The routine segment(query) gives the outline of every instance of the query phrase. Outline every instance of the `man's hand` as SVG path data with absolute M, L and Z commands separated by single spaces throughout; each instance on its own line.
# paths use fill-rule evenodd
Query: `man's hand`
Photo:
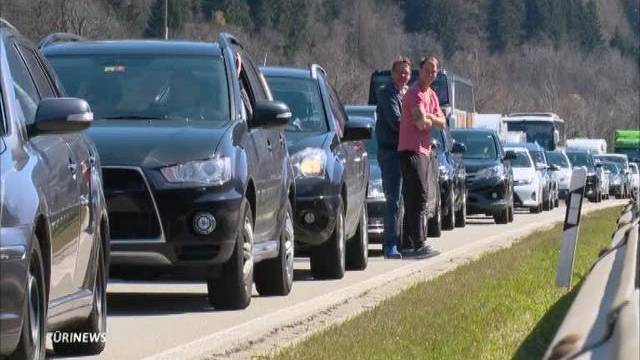
M 423 110 L 423 109 L 418 106 L 411 109 L 412 118 L 414 123 L 418 130 L 423 131 L 431 128 L 432 124 L 432 121 Z

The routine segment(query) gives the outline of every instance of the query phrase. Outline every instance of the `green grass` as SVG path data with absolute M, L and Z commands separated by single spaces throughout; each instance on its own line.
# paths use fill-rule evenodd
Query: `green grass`
M 418 284 L 387 300 L 378 306 L 340 325 L 331 327 L 292 347 L 287 348 L 275 355 L 275 359 L 538 359 L 542 357 L 575 296 L 579 283 L 603 248 L 609 245 L 612 232 L 621 208 L 617 207 L 592 213 L 582 221 L 574 271 L 574 288 L 568 292 L 554 286 L 561 233 L 561 226 L 528 237 L 509 248 L 490 254 L 430 281 Z

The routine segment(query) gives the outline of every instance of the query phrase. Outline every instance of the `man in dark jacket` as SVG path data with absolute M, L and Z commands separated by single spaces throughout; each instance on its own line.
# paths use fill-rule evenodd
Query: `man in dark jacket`
M 378 103 L 376 111 L 378 118 L 375 131 L 378 144 L 378 160 L 381 171 L 383 189 L 386 200 L 384 219 L 384 230 L 383 237 L 385 258 L 399 259 L 401 255 L 397 248 L 399 237 L 398 214 L 401 184 L 401 178 L 400 162 L 397 151 L 398 147 L 399 126 L 401 113 L 402 100 L 411 76 L 411 63 L 408 58 L 400 57 L 393 63 L 391 71 L 391 79 L 377 94 Z

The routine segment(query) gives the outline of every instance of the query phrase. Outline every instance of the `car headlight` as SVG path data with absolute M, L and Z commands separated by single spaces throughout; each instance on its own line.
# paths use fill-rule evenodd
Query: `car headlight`
M 369 183 L 368 184 L 368 193 L 367 197 L 370 198 L 383 198 L 385 197 L 382 184 L 382 179 L 370 179 Z
M 322 149 L 316 148 L 306 148 L 294 154 L 291 158 L 295 172 L 296 177 L 323 177 L 325 173 L 326 163 L 327 161 L 326 154 Z
M 499 177 L 506 177 L 506 175 L 504 167 L 499 165 L 483 169 L 477 172 L 476 175 L 478 177 L 488 178 Z
M 205 185 L 221 185 L 231 179 L 231 161 L 229 157 L 216 157 L 211 159 L 200 161 L 192 161 L 167 167 L 161 169 L 161 173 L 166 180 L 171 183 L 195 183 Z

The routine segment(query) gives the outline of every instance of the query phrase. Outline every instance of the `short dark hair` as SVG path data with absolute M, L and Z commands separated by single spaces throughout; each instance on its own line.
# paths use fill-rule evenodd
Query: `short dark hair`
M 411 69 L 412 64 L 409 58 L 402 56 L 398 56 L 394 62 L 393 62 L 391 70 L 393 71 L 395 70 L 397 66 L 403 65 L 407 65 Z
M 421 58 L 420 63 L 420 69 L 422 69 L 423 65 L 428 62 L 431 62 L 437 64 L 435 65 L 439 65 L 439 60 L 434 56 L 425 56 Z

